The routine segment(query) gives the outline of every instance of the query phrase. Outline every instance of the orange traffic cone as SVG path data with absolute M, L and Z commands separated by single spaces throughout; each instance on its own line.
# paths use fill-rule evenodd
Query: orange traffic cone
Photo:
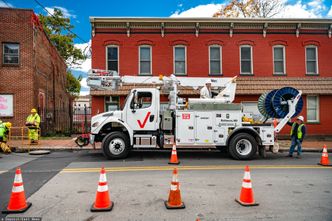
M 251 181 L 250 174 L 249 166 L 246 166 L 245 168 L 244 179 L 243 177 L 242 188 L 240 194 L 240 198 L 234 200 L 243 206 L 258 206 L 259 204 L 255 202 L 252 189 L 252 185 Z
M 177 145 L 173 144 L 171 155 L 171 156 L 170 160 L 168 164 L 178 164 L 176 165 L 180 164 L 180 161 L 178 161 L 176 146 Z
M 23 181 L 22 177 L 21 170 L 22 169 L 18 168 L 16 170 L 12 191 L 10 198 L 9 203 L 7 207 L 2 213 L 7 213 L 5 214 L 14 213 L 22 213 L 29 209 L 32 204 L 28 202 L 26 202 L 26 199 L 24 191 Z
M 110 195 L 108 189 L 107 181 L 106 177 L 106 173 L 104 167 L 101 169 L 99 182 L 97 190 L 96 197 L 94 204 L 91 207 L 91 212 L 111 211 L 114 205 L 114 204 L 110 199 Z
M 326 145 L 324 145 L 323 148 L 323 150 L 321 158 L 320 163 L 318 163 L 318 165 L 327 166 L 332 166 L 332 165 L 330 165 L 328 157 L 328 154 Z
M 178 179 L 178 170 L 175 168 L 173 171 L 173 173 L 171 185 L 168 201 L 165 201 L 165 205 L 167 209 L 184 209 L 185 207 L 185 206 L 181 199 L 181 195 L 179 186 L 180 186 Z

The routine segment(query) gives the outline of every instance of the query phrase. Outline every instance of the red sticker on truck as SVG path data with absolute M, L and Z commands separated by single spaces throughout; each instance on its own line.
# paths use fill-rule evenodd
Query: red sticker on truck
M 137 120 L 138 123 L 140 128 L 144 128 L 151 113 L 152 112 L 148 112 L 147 115 L 146 115 L 144 120 L 142 124 L 140 120 Z
M 185 120 L 190 120 L 190 114 L 184 114 L 183 112 L 182 117 L 182 119 Z

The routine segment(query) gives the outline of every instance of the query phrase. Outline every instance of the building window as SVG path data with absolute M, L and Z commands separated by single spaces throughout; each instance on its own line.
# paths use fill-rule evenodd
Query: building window
M 105 108 L 106 112 L 111 111 L 119 110 L 119 97 L 115 96 L 105 96 Z
M 252 75 L 253 73 L 252 68 L 253 70 L 252 63 L 252 46 L 248 45 L 242 45 L 244 46 L 240 46 L 240 56 L 241 70 L 241 74 L 246 75 Z
M 174 73 L 178 75 L 186 75 L 186 47 L 184 46 L 175 46 L 174 49 Z
M 4 43 L 3 46 L 3 64 L 19 64 L 19 44 L 15 43 Z
M 274 74 L 277 75 L 284 75 L 286 74 L 285 69 L 285 47 L 283 46 L 278 45 L 273 47 L 273 54 L 274 70 Z
M 307 122 L 319 122 L 319 97 L 317 96 L 307 96 Z
M 139 49 L 139 74 L 144 75 L 152 75 L 151 66 L 152 57 L 152 53 L 151 46 L 140 46 Z
M 306 47 L 306 74 L 312 74 L 317 75 L 318 73 L 318 66 L 317 51 L 317 47 L 312 45 Z
M 220 75 L 222 74 L 221 69 L 221 47 L 218 45 L 213 45 L 209 47 L 209 65 L 210 69 L 209 71 L 210 75 Z
M 119 65 L 119 50 L 118 46 L 107 46 L 107 70 L 110 70 L 119 72 L 118 63 Z

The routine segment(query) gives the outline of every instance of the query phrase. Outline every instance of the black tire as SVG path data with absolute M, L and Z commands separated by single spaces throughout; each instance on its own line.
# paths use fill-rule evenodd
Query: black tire
M 84 138 L 83 138 L 80 136 L 76 138 L 75 143 L 80 147 L 81 147 L 85 146 L 85 142 Z
M 252 159 L 255 155 L 257 151 L 258 146 L 256 140 L 250 134 L 244 133 L 239 133 L 232 137 L 229 143 L 229 153 L 232 157 L 233 158 L 237 160 L 248 160 Z
M 128 136 L 121 132 L 117 131 L 111 133 L 104 137 L 102 144 L 103 152 L 104 156 L 108 159 L 119 159 L 127 157 L 127 156 L 130 151 L 130 144 Z M 116 152 L 119 151 L 118 153 Z

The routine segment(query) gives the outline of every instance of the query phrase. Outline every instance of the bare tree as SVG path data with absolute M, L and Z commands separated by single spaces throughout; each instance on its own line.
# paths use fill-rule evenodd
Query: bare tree
M 215 17 L 224 17 L 229 18 L 233 17 L 256 18 L 269 18 L 273 17 L 281 12 L 284 8 L 284 0 L 232 0 L 229 4 L 222 6 L 223 7 L 212 16 Z

